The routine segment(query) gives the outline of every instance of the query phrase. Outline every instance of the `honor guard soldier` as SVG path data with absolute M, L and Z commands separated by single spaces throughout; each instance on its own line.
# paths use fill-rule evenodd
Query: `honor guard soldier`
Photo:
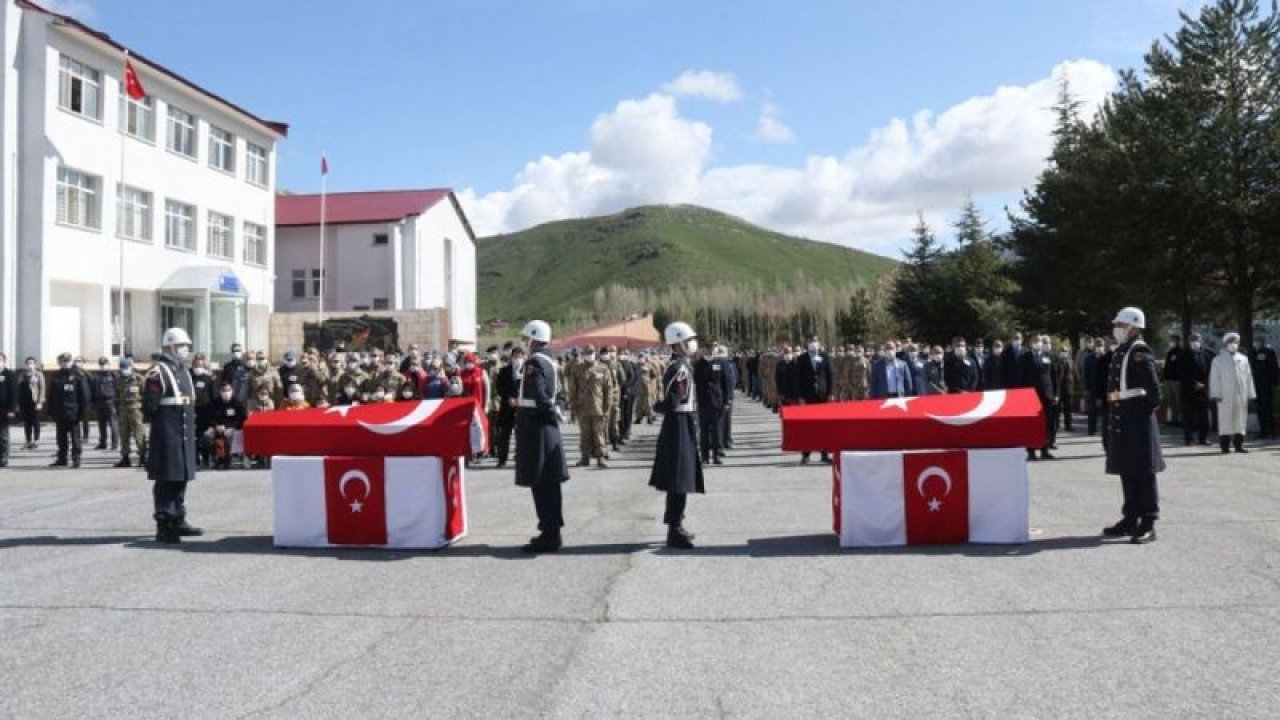
M 1154 524 L 1159 515 L 1156 474 L 1164 470 L 1156 412 L 1160 404 L 1160 381 L 1152 349 L 1143 341 L 1141 334 L 1145 326 L 1145 315 L 1139 308 L 1126 307 L 1115 316 L 1113 334 L 1118 345 L 1112 354 L 1107 375 L 1107 406 L 1108 422 L 1104 432 L 1108 434 L 1106 472 L 1121 477 L 1124 502 L 1121 521 L 1103 530 L 1103 536 L 1118 537 L 1128 535 L 1136 545 L 1156 540 Z
M 531 489 L 537 515 L 540 534 L 522 548 L 527 553 L 555 552 L 562 547 L 561 531 L 564 525 L 561 484 L 570 480 L 559 427 L 560 415 L 556 400 L 559 389 L 555 363 L 546 352 L 551 339 L 551 327 L 543 321 L 535 320 L 528 323 L 522 331 L 522 341 L 526 344 L 530 355 L 521 372 L 516 413 L 516 433 L 515 484 Z
M 682 322 L 674 322 L 664 330 L 664 341 L 672 351 L 671 360 L 664 373 L 660 406 L 663 416 L 657 442 L 654 462 L 649 483 L 652 487 L 667 493 L 663 523 L 668 526 L 667 547 L 680 549 L 692 549 L 694 536 L 683 528 L 683 521 L 689 493 L 705 493 L 702 465 L 699 457 L 696 416 L 697 408 L 694 372 L 690 359 L 697 351 L 697 339 L 692 327 Z
M 197 465 L 194 398 L 195 390 L 192 377 L 185 365 L 192 346 L 188 334 L 180 328 L 172 328 L 163 333 L 162 352 L 146 376 L 143 411 L 150 424 L 150 437 L 146 466 L 149 479 L 153 481 L 154 518 L 157 523 L 156 542 L 178 543 L 183 536 L 201 535 L 203 531 L 188 524 L 186 520 L 185 495 L 188 482 L 194 479 Z
M 99 440 L 96 450 L 107 450 L 109 436 L 109 450 L 116 450 L 118 446 L 118 424 L 116 400 L 119 377 L 117 373 L 110 369 L 108 357 L 99 357 L 99 372 L 92 382 L 95 410 L 98 422 Z
M 49 385 L 49 405 L 55 424 L 57 447 L 57 457 L 50 467 L 59 467 L 68 465 L 68 451 L 70 451 L 71 464 L 78 468 L 81 462 L 82 444 L 81 425 L 87 416 L 87 411 L 91 401 L 91 391 L 86 376 L 74 367 L 71 353 L 63 353 L 58 356 L 59 369 L 54 375 Z

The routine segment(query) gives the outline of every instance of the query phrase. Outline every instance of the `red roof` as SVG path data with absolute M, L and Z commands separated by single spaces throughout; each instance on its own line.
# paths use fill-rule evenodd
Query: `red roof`
M 661 337 L 653 324 L 653 315 L 647 315 L 633 319 L 611 323 L 581 330 L 562 337 L 553 339 L 552 346 L 559 349 L 592 345 L 599 347 L 614 345 L 626 349 L 649 348 L 661 346 Z
M 64 25 L 75 29 L 122 52 L 128 52 L 129 57 L 142 67 L 156 71 L 221 104 L 226 106 L 252 120 L 269 131 L 282 137 L 287 136 L 289 128 L 287 123 L 262 119 L 220 96 L 201 87 L 163 66 L 113 40 L 108 34 L 89 27 L 71 16 L 51 11 L 29 0 L 14 0 L 17 7 L 54 17 Z
M 358 224 L 392 222 L 423 213 L 441 201 L 452 196 L 452 191 L 447 189 L 328 193 L 325 200 L 325 224 Z M 275 222 L 277 226 L 311 226 L 320 224 L 320 194 L 299 195 L 293 194 L 281 194 L 276 197 Z

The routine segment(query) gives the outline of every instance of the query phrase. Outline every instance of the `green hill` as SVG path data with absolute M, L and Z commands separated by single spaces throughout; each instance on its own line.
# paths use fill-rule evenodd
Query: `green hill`
M 595 289 L 609 285 L 664 290 L 675 287 L 719 284 L 760 283 L 767 287 L 791 287 L 802 281 L 805 285 L 844 285 L 851 279 L 871 284 L 898 264 L 894 261 L 874 254 L 773 232 L 726 214 L 695 206 L 644 206 L 607 216 L 546 223 L 523 231 L 478 239 L 478 320 L 517 319 L 533 316 L 559 318 L 572 308 L 590 310 Z

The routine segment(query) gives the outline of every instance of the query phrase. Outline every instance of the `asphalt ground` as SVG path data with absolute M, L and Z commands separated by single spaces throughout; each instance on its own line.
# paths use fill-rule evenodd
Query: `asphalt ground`
M 40 451 L 17 451 L 0 484 L 0 716 L 17 718 L 714 717 L 1278 717 L 1280 693 L 1280 445 L 1255 445 L 1249 455 L 1219 455 L 1216 448 L 1167 446 L 1169 470 L 1161 476 L 1160 540 L 1145 546 L 1101 541 L 1098 530 L 1118 518 L 1119 480 L 1105 475 L 1098 439 L 1064 434 L 1058 460 L 1030 465 L 1032 541 L 1026 545 L 840 550 L 831 531 L 830 468 L 780 454 L 777 417 L 744 400 L 735 412 L 735 447 L 724 467 L 707 468 L 708 495 L 691 498 L 687 525 L 699 535 L 695 551 L 665 550 L 661 495 L 646 486 L 656 427 L 645 425 L 609 470 L 576 469 L 566 489 L 567 547 L 556 556 L 527 557 L 518 551 L 535 526 L 529 492 L 512 486 L 513 472 L 485 466 L 469 473 L 470 535 L 454 548 L 435 552 L 275 549 L 271 537 L 271 494 L 267 471 L 203 472 L 189 490 L 190 518 L 209 533 L 175 547 L 152 543 L 149 485 L 138 470 L 111 470 L 114 454 L 88 450 L 82 470 L 49 469 L 51 432 Z

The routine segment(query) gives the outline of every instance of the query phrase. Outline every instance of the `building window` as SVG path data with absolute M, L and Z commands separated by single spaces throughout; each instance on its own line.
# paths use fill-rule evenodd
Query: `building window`
M 235 173 L 235 136 L 230 132 L 210 125 L 209 144 L 209 162 L 211 166 L 229 173 Z
M 65 56 L 60 56 L 59 85 L 59 106 L 63 109 L 96 120 L 101 120 L 101 73 L 97 70 Z
M 154 101 L 150 95 L 146 96 L 140 100 L 134 100 L 128 96 L 123 81 L 120 85 L 120 131 L 131 136 L 149 142 L 154 142 L 155 120 Z
M 307 296 L 307 271 L 304 269 L 296 269 L 292 271 L 292 297 L 295 299 L 305 299 Z
M 371 306 L 366 305 L 352 305 L 352 311 L 369 311 Z
M 374 298 L 372 308 L 374 310 L 387 310 L 389 307 L 389 300 L 386 298 Z
M 168 108 L 168 149 L 176 153 L 192 158 L 196 158 L 196 119 L 193 115 L 171 105 Z
M 323 282 L 327 274 L 318 269 L 312 269 L 311 273 L 312 285 L 312 297 L 320 297 L 323 289 Z
M 134 187 L 117 184 L 117 235 L 128 239 L 148 243 L 152 242 L 152 194 Z
M 166 216 L 165 241 L 167 247 L 194 252 L 196 248 L 195 221 L 196 206 L 172 200 L 166 200 Z
M 383 233 L 373 234 L 373 245 L 389 245 L 389 238 L 388 234 Z
M 208 225 L 207 254 L 212 257 L 230 259 L 234 258 L 234 222 L 233 217 L 216 212 L 210 211 L 208 215 Z
M 266 227 L 245 221 L 244 226 L 244 263 L 262 266 L 267 266 L 267 250 Z
M 89 229 L 100 229 L 100 178 L 60 166 L 57 178 L 57 222 L 64 224 Z
M 246 181 L 266 188 L 269 183 L 269 158 L 267 149 L 250 142 L 246 142 Z
M 294 269 L 292 273 L 292 298 L 297 299 L 318 298 L 322 291 L 322 280 L 327 274 L 318 269 Z

